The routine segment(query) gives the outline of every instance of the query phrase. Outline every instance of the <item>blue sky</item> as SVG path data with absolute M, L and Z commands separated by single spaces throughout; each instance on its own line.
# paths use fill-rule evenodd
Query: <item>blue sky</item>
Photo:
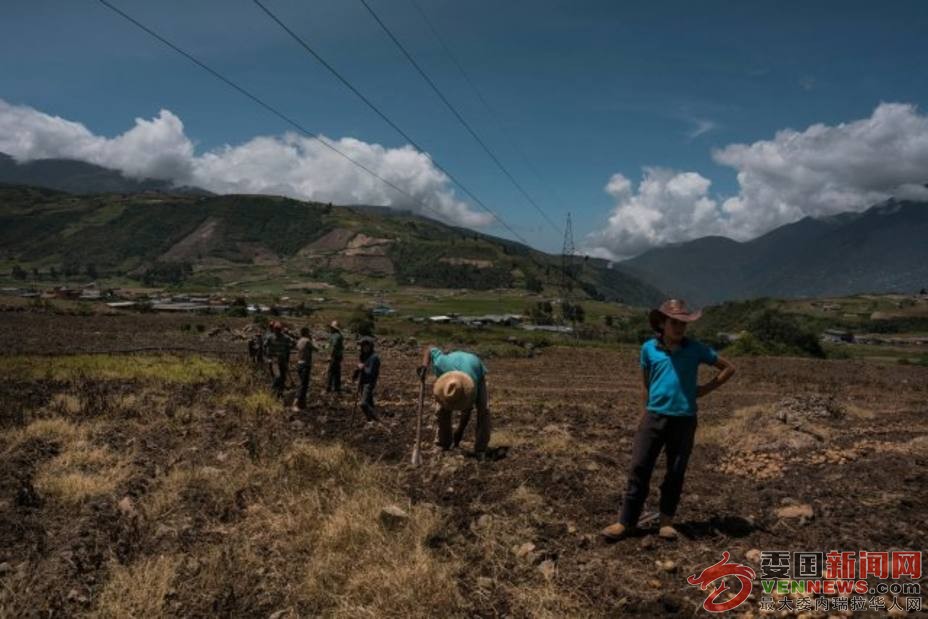
M 712 152 L 730 145 L 774 141 L 777 131 L 789 128 L 802 132 L 817 122 L 832 128 L 870 118 L 883 101 L 909 104 L 908 120 L 919 121 L 928 93 L 926 71 L 928 4 L 921 2 L 768 2 L 513 2 L 417 0 L 497 113 L 490 115 L 458 73 L 409 0 L 369 2 L 541 206 L 559 224 L 570 209 L 578 245 L 597 245 L 586 236 L 610 227 L 609 218 L 622 203 L 632 209 L 645 166 L 668 171 L 664 178 L 690 172 L 712 183 L 687 194 L 715 202 L 714 217 L 727 218 L 724 201 L 747 191 L 735 178 L 750 163 L 722 164 Z M 164 108 L 179 118 L 197 153 L 286 132 L 287 126 L 94 1 L 7 0 L 0 26 L 0 100 L 83 124 L 92 134 L 111 138 L 129 130 L 137 117 L 152 119 Z M 457 123 L 357 0 L 302 2 L 270 0 L 266 4 L 529 241 L 542 249 L 557 250 L 562 242 Z M 112 0 L 117 5 L 310 128 L 335 140 L 348 137 L 393 148 L 406 143 L 301 49 L 250 1 L 151 2 Z M 623 229 L 613 240 L 621 257 L 642 233 L 652 245 L 688 238 L 686 230 L 752 235 L 771 225 L 731 227 L 694 226 L 691 220 L 662 236 Z M 617 173 L 632 184 L 610 195 L 603 189 Z M 770 221 L 823 211 L 801 205 Z M 664 209 L 660 196 L 644 206 Z

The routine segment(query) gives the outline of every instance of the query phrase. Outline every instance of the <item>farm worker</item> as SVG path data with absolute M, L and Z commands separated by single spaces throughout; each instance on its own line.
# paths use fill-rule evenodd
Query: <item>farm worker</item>
M 341 393 L 341 366 L 344 349 L 344 340 L 338 322 L 333 320 L 329 326 L 329 330 L 330 334 L 329 339 L 329 358 L 328 375 L 326 391 L 329 392 Z
M 303 326 L 300 331 L 300 337 L 296 343 L 297 359 L 297 372 L 300 382 L 298 394 L 293 407 L 294 412 L 305 410 L 307 394 L 309 388 L 311 367 L 312 363 L 312 354 L 314 349 L 309 328 Z
M 423 349 L 422 363 L 417 370 L 420 380 L 424 380 L 430 366 L 437 377 L 433 387 L 433 392 L 437 405 L 438 427 L 438 446 L 445 450 L 458 446 L 462 438 L 473 408 L 477 408 L 477 421 L 475 447 L 475 456 L 480 460 L 485 460 L 491 433 L 491 425 L 486 380 L 487 370 L 478 356 L 472 353 L 461 351 L 451 351 L 446 353 L 434 346 L 427 346 Z M 452 416 L 454 411 L 461 411 L 461 416 L 457 430 L 452 436 Z
M 278 398 L 282 398 L 289 367 L 289 358 L 293 342 L 283 331 L 283 325 L 278 320 L 270 323 L 270 333 L 265 341 L 265 354 L 273 380 L 272 388 Z M 273 368 L 275 364 L 278 370 L 275 376 Z
M 644 409 L 634 441 L 627 487 L 619 521 L 603 529 L 601 533 L 608 540 L 621 539 L 636 527 L 648 493 L 650 479 L 660 452 L 666 451 L 667 471 L 661 486 L 659 537 L 673 540 L 679 535 L 673 524 L 682 491 L 686 468 L 693 445 L 697 421 L 697 398 L 704 396 L 727 382 L 736 371 L 732 363 L 718 355 L 711 347 L 685 336 L 687 325 L 701 317 L 701 311 L 690 312 L 683 300 L 669 299 L 649 313 L 649 322 L 656 335 L 643 344 L 640 351 L 640 365 L 642 369 L 642 396 Z M 699 364 L 708 364 L 721 371 L 703 385 L 698 384 Z
M 360 393 L 360 407 L 369 421 L 377 421 L 374 399 L 374 391 L 378 381 L 381 362 L 379 356 L 375 351 L 374 339 L 368 335 L 360 339 L 360 348 L 359 361 L 356 366 L 355 375 Z
M 247 345 L 250 362 L 259 366 L 263 364 L 263 343 L 261 333 L 257 333 L 249 339 Z

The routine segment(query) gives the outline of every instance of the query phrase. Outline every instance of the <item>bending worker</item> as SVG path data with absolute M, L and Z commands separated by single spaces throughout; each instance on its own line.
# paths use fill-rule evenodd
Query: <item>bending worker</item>
M 438 378 L 435 382 L 433 391 L 438 407 L 438 446 L 445 450 L 458 446 L 462 438 L 473 408 L 477 408 L 477 425 L 474 451 L 479 460 L 485 459 L 491 433 L 491 425 L 486 380 L 487 370 L 478 356 L 469 352 L 455 351 L 444 353 L 438 348 L 433 346 L 427 346 L 423 349 L 422 364 L 416 372 L 423 381 L 430 365 Z M 457 431 L 452 436 L 452 415 L 454 411 L 461 411 L 461 416 Z

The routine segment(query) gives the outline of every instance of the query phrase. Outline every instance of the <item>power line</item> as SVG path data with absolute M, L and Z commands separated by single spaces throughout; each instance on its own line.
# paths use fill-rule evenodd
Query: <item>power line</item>
M 518 238 L 528 244 L 491 209 L 465 185 L 431 156 L 421 146 L 346 78 L 329 63 L 302 38 L 291 29 L 259 0 L 252 1 L 275 22 L 308 53 L 323 65 L 328 71 L 357 96 L 373 111 L 396 131 L 418 151 L 429 159 L 433 165 L 447 176 L 482 208 L 488 212 Z
M 472 90 L 489 114 L 494 117 L 500 130 L 506 133 L 512 145 L 522 160 L 538 180 L 545 184 L 545 180 L 523 149 L 506 129 L 504 123 L 500 121 L 500 116 L 496 110 L 489 102 L 447 44 L 435 25 L 423 10 L 417 0 L 409 0 L 438 42 L 446 55 Z M 554 187 L 548 186 L 547 189 L 555 199 L 558 204 L 563 210 L 567 210 L 564 202 Z
M 160 42 L 189 60 L 221 81 L 310 138 L 315 140 L 352 164 L 411 200 L 423 208 L 440 216 L 444 214 L 415 197 L 332 145 L 320 135 L 312 132 L 259 97 L 204 63 L 191 54 L 105 0 L 97 0 L 103 5 L 122 17 Z M 496 219 L 503 226 L 525 245 L 527 250 L 526 257 L 538 267 L 543 268 L 551 265 L 543 265 L 532 255 L 535 251 L 527 241 L 496 214 L 487 209 Z M 570 277 L 579 283 L 575 276 L 569 273 Z
M 224 83 L 234 89 L 277 117 L 346 160 L 411 200 L 425 209 L 443 217 L 443 213 L 425 203 L 334 146 L 321 136 L 307 129 L 299 123 L 283 113 L 273 106 L 187 52 L 106 0 L 97 0 L 102 4 L 171 49 L 180 54 Z M 530 244 L 494 212 L 481 204 L 498 222 L 524 244 Z
M 365 0 L 359 0 L 388 36 L 402 52 L 416 70 L 452 113 L 478 143 L 504 174 L 525 198 L 541 215 L 559 235 L 562 231 L 535 201 L 502 163 L 499 159 L 441 91 L 435 83 L 421 67 L 397 38 Z

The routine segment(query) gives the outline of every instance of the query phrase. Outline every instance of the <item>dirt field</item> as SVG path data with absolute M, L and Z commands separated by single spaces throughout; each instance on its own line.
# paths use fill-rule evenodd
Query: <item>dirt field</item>
M 0 433 L 0 616 L 194 616 L 617 616 L 701 615 L 705 593 L 686 583 L 686 577 L 720 560 L 722 550 L 757 569 L 749 550 L 925 550 L 928 525 L 928 368 L 800 359 L 735 359 L 739 372 L 730 384 L 701 401 L 700 427 L 679 515 L 680 541 L 665 542 L 647 525 L 641 535 L 610 545 L 599 541 L 597 531 L 616 518 L 625 484 L 631 441 L 640 412 L 636 350 L 547 348 L 534 358 L 488 360 L 495 460 L 480 463 L 469 455 L 473 425 L 461 450 L 442 454 L 428 448 L 421 468 L 408 465 L 415 427 L 416 353 L 412 345 L 385 348 L 378 402 L 386 414 L 383 426 L 366 425 L 352 411 L 352 396 L 320 397 L 321 363 L 315 364 L 310 410 L 296 417 L 268 396 L 262 376 L 233 356 L 243 349 L 237 342 L 179 330 L 191 317 L 152 323 L 138 336 L 134 320 L 79 316 L 31 320 L 27 312 L 0 316 L 0 343 L 9 356 L 0 357 L 2 417 Z M 21 356 L 163 346 L 165 342 L 229 353 L 217 356 Z M 757 612 L 758 587 L 743 611 Z M 392 504 L 406 512 L 393 518 L 381 511 Z M 804 516 L 792 517 L 777 510 L 792 506 Z M 652 486 L 654 500 L 661 475 L 659 463 Z M 435 433 L 430 414 L 425 436 Z

